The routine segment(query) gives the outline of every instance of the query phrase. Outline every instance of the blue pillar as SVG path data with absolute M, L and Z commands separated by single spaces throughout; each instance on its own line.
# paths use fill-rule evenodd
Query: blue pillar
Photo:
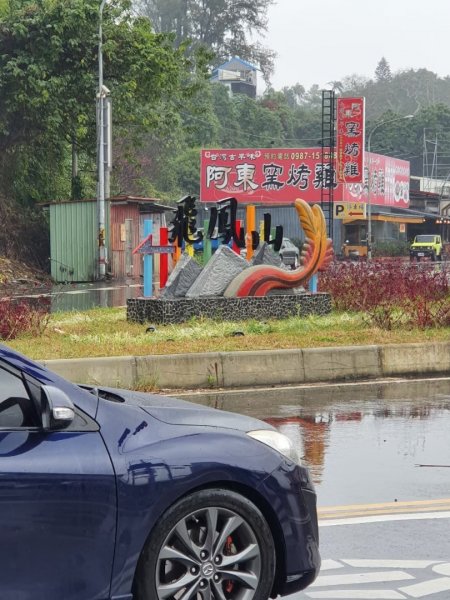
M 313 275 L 312 275 L 309 281 L 309 291 L 312 293 L 317 293 L 318 287 L 318 276 L 319 275 L 315 274 Z
M 144 254 L 144 297 L 151 297 L 153 289 L 153 254 Z M 144 238 L 153 233 L 153 221 L 146 219 L 144 222 Z

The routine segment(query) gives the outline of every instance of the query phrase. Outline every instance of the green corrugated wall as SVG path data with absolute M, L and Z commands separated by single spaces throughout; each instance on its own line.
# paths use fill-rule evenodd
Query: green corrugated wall
M 97 250 L 97 202 L 81 201 L 50 204 L 50 234 L 51 274 L 53 279 L 57 282 L 73 281 L 84 282 L 95 280 L 96 272 Z M 106 202 L 106 241 L 108 247 L 109 233 L 109 202 Z

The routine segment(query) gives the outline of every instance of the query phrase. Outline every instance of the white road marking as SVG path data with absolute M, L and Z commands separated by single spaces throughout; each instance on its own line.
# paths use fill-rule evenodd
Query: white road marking
M 405 600 L 413 598 L 420 599 L 430 597 L 449 598 L 450 584 L 450 562 L 442 560 L 364 559 L 328 559 L 323 561 L 325 575 L 320 574 L 315 583 L 303 593 L 309 598 L 319 600 Z M 328 574 L 331 570 L 346 568 L 347 573 Z M 433 573 L 444 577 L 432 578 Z M 382 585 L 385 589 L 373 589 Z M 357 571 L 361 569 L 365 569 L 361 574 Z M 405 578 L 413 581 L 405 583 Z
M 311 587 L 323 587 L 344 585 L 377 583 L 379 582 L 398 581 L 414 579 L 414 576 L 402 571 L 381 571 L 379 572 L 370 572 L 354 574 L 338 575 L 331 575 L 319 576 Z
M 441 575 L 443 575 L 450 576 L 450 563 L 442 563 L 444 564 L 440 564 L 433 567 L 433 571 Z
M 328 591 L 306 592 L 307 596 L 314 599 L 333 600 L 404 600 L 406 597 L 402 594 L 393 590 L 341 590 L 337 591 Z
M 423 598 L 430 595 L 445 591 L 450 591 L 450 578 L 446 577 L 440 578 L 423 582 L 404 587 L 399 588 L 401 592 L 403 592 L 414 598 Z
M 343 562 L 352 567 L 357 568 L 376 568 L 380 569 L 383 568 L 406 569 L 424 569 L 436 564 L 436 561 L 412 560 L 389 560 L 355 559 L 347 560 L 349 559 L 342 559 Z M 450 570 L 448 573 L 442 573 L 439 571 L 435 571 L 444 575 L 450 574 Z M 434 567 L 433 570 L 437 570 Z
M 437 512 L 431 513 L 405 513 L 381 515 L 374 516 L 336 519 L 332 519 L 319 521 L 319 527 L 325 527 L 343 525 L 362 524 L 379 522 L 412 520 L 443 519 L 450 518 L 450 512 Z
M 323 560 L 321 566 L 321 572 L 322 572 L 326 570 L 332 570 L 341 568 L 345 567 L 340 562 L 330 559 L 326 559 L 328 560 Z

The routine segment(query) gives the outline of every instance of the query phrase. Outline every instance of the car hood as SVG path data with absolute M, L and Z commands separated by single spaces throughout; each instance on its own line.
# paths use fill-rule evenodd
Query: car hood
M 185 401 L 172 397 L 127 390 L 101 387 L 90 390 L 106 400 L 138 406 L 158 420 L 168 424 L 174 425 L 197 426 L 232 429 L 246 432 L 261 429 L 274 430 L 273 426 L 254 418 Z

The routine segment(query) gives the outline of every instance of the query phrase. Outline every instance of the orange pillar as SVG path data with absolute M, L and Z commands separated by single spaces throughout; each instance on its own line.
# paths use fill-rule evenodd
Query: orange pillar
M 253 254 L 252 241 L 252 237 L 251 232 L 256 230 L 256 208 L 253 204 L 246 207 L 246 259 L 249 260 L 252 258 Z

